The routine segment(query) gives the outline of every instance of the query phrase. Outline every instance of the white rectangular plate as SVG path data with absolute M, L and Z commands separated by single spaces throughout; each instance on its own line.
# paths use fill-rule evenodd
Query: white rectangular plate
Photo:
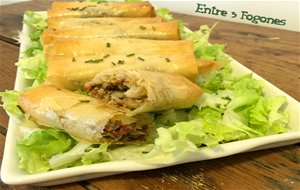
M 231 64 L 235 73 L 241 75 L 249 73 L 253 73 L 254 78 L 264 81 L 266 85 L 264 91 L 267 96 L 274 95 L 282 95 L 286 97 L 288 104 L 286 108 L 289 115 L 289 121 L 288 126 L 289 132 L 284 134 L 280 134 L 256 138 L 232 142 L 212 147 L 199 148 L 199 152 L 189 153 L 185 158 L 166 164 L 148 164 L 135 161 L 113 161 L 85 166 L 81 166 L 57 170 L 47 172 L 38 174 L 30 174 L 18 168 L 18 157 L 16 149 L 17 128 L 17 123 L 12 119 L 10 119 L 7 133 L 1 171 L 1 178 L 4 183 L 16 185 L 25 184 L 29 184 L 45 186 L 67 183 L 106 176 L 128 172 L 154 169 L 190 162 L 219 158 L 244 152 L 270 148 L 294 144 L 300 142 L 300 125 L 299 102 L 293 98 L 236 61 L 232 60 Z M 26 85 L 26 81 L 21 77 L 19 69 L 16 77 L 15 90 L 22 91 Z M 24 24 L 22 33 L 29 34 L 28 27 Z M 24 51 L 29 44 L 21 44 L 20 52 Z

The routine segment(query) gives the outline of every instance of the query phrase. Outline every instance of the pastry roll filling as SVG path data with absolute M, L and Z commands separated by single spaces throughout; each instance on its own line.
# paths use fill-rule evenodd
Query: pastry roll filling
M 140 107 L 147 98 L 147 92 L 145 87 L 143 86 L 138 85 L 138 80 L 134 80 L 137 78 L 131 78 L 130 80 L 123 78 L 116 78 L 116 76 L 111 74 L 111 78 L 107 80 L 99 81 L 99 83 L 91 85 L 86 85 L 87 89 L 91 95 L 95 97 L 100 99 L 104 99 L 111 104 L 126 108 L 132 110 L 136 109 L 136 108 Z
M 134 117 L 131 118 L 127 117 L 115 117 L 109 120 L 106 124 L 102 134 L 103 138 L 110 142 L 115 142 L 119 143 L 128 142 L 138 142 L 145 141 L 147 137 L 149 132 L 148 131 L 152 122 L 149 116 L 149 114 L 145 114 L 141 115 L 138 115 Z

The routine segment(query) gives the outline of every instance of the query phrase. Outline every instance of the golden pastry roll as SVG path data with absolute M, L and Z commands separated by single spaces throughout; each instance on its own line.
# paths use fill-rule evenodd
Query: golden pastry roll
M 130 51 L 126 54 L 116 54 L 103 52 L 95 56 L 61 56 L 57 55 L 51 56 L 47 56 L 47 63 L 48 67 L 46 75 L 46 83 L 54 85 L 71 90 L 75 90 L 83 87 L 84 83 L 90 81 L 99 73 L 108 70 L 118 68 L 122 68 L 142 70 L 157 71 L 161 72 L 174 73 L 194 79 L 197 75 L 198 71 L 198 66 L 193 53 L 160 55 L 139 54 L 135 54 Z
M 42 33 L 41 40 L 44 45 L 51 44 L 55 39 L 66 38 L 64 39 L 73 38 L 85 38 L 89 39 L 100 38 L 137 38 L 159 40 L 180 40 L 180 34 L 177 21 L 172 22 L 168 22 L 145 24 L 138 24 L 126 23 L 115 25 L 104 25 L 96 27 L 73 28 L 57 29 L 47 29 Z
M 51 29 L 73 28 L 92 27 L 96 27 L 104 25 L 116 25 L 126 23 L 135 24 L 139 24 L 144 23 L 142 24 L 153 23 L 157 23 L 164 22 L 163 18 L 157 17 L 151 17 L 131 18 L 120 18 L 112 17 L 92 18 L 78 18 L 58 17 L 47 18 L 47 23 L 48 23 L 47 27 Z
M 140 142 L 145 140 L 147 136 L 147 131 L 152 123 L 152 120 L 149 114 L 142 114 L 134 116 L 130 116 L 122 109 L 113 107 L 103 102 L 91 97 L 51 86 L 47 85 L 41 85 L 20 95 L 18 102 L 19 105 L 25 113 L 29 115 L 34 121 L 40 125 L 58 129 L 66 132 L 79 141 L 91 143 L 121 143 Z
M 92 40 L 88 39 L 80 38 L 70 38 L 66 39 L 57 39 L 51 44 L 44 47 L 45 56 L 52 55 L 78 56 L 101 55 L 110 54 L 123 55 L 134 54 L 137 56 L 151 56 L 155 55 L 168 57 L 173 54 L 189 54 L 194 55 L 193 42 L 190 40 L 163 40 L 165 41 L 157 40 L 138 39 L 130 38 L 97 38 Z M 186 62 L 192 61 L 194 65 L 197 65 L 195 58 L 191 60 L 186 60 Z
M 80 17 L 84 18 L 93 17 L 155 17 L 155 12 L 154 7 L 148 2 L 104 2 L 100 3 L 92 2 L 53 2 L 51 10 L 48 10 L 48 18 L 55 17 Z
M 133 114 L 158 111 L 173 109 L 177 109 L 190 108 L 197 100 L 201 96 L 202 92 L 201 88 L 189 80 L 184 77 L 179 75 L 158 72 L 135 70 L 137 71 L 126 69 L 115 69 L 104 72 L 102 72 L 97 75 L 89 82 L 84 85 L 86 90 L 91 96 L 105 101 L 112 105 L 130 110 L 131 110 Z

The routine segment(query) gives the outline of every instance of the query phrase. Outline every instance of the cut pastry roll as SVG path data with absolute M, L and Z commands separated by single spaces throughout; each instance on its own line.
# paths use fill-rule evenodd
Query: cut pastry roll
M 97 74 L 111 69 L 122 68 L 140 70 L 156 71 L 169 73 L 173 73 L 185 76 L 193 80 L 197 76 L 198 70 L 195 58 L 193 54 L 180 54 L 160 55 L 152 55 L 136 54 L 128 52 L 127 55 L 108 53 L 103 52 L 103 53 L 96 56 L 82 56 L 78 57 L 66 56 L 47 56 L 47 64 L 46 83 L 72 90 L 82 88 L 85 82 L 92 80 Z
M 55 29 L 45 29 L 41 37 L 41 40 L 44 45 L 51 44 L 55 39 L 66 38 L 64 39 L 73 38 L 85 38 L 89 39 L 100 38 L 140 38 L 144 39 L 165 40 L 180 40 L 180 34 L 178 28 L 178 22 L 163 22 L 161 23 L 154 23 L 146 24 L 142 23 L 138 24 L 126 23 L 115 25 L 104 25 L 96 27 L 73 28 Z
M 125 69 L 117 69 L 114 70 L 103 72 L 99 74 L 90 82 L 86 83 L 85 87 L 89 94 L 94 97 L 105 101 L 112 105 L 130 110 L 131 110 L 133 114 L 146 112 L 161 111 L 161 110 L 176 109 L 190 108 L 202 94 L 202 90 L 195 84 L 184 77 L 177 75 L 157 72 L 143 71 L 136 71 Z
M 190 40 L 164 40 L 166 41 L 156 40 L 139 39 L 129 38 L 98 38 L 94 39 L 74 38 L 69 38 L 67 39 L 57 39 L 51 44 L 44 47 L 44 51 L 47 56 L 50 55 L 78 56 L 93 56 L 105 54 L 127 55 L 134 54 L 137 56 L 141 55 L 151 55 L 168 56 L 174 54 L 187 54 L 194 55 L 193 42 Z M 192 60 L 196 66 L 197 64 L 195 58 Z M 186 60 L 187 62 L 190 60 Z
M 147 136 L 149 128 L 152 123 L 151 115 L 147 114 L 142 114 L 134 116 L 130 116 L 122 109 L 113 107 L 103 102 L 91 97 L 75 93 L 70 91 L 59 89 L 55 87 L 47 85 L 41 85 L 20 95 L 18 103 L 24 112 L 40 125 L 59 129 L 65 131 L 79 141 L 90 143 L 131 143 L 144 142 Z
M 142 24 L 156 23 L 160 23 L 165 21 L 163 19 L 159 17 L 129 18 L 106 17 L 100 18 L 78 18 L 58 17 L 47 18 L 47 24 L 48 22 L 47 28 L 52 29 L 74 28 L 91 27 L 96 27 L 104 25 L 117 25 L 126 23 L 127 24 L 139 24 L 144 23 Z
M 92 2 L 54 2 L 52 5 L 52 9 L 48 11 L 48 18 L 55 17 L 80 17 L 84 18 L 91 17 L 151 17 L 155 16 L 154 8 L 150 3 L 146 2 L 104 2 L 100 3 Z
M 86 82 L 90 81 L 97 74 L 103 71 L 120 67 L 130 69 L 157 71 L 161 72 L 174 73 L 184 76 L 192 80 L 198 75 L 198 67 L 196 59 L 193 52 L 193 45 L 192 41 L 184 41 L 180 40 L 176 41 L 166 41 L 148 40 L 123 38 L 119 39 L 113 38 L 101 38 L 92 40 L 84 39 L 65 39 L 55 40 L 53 44 L 45 47 L 46 58 L 48 66 L 46 79 L 47 83 L 59 86 L 63 88 L 72 89 L 80 88 Z

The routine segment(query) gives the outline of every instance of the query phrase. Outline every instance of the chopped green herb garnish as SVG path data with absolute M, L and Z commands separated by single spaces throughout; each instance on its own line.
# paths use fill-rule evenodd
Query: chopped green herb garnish
M 107 58 L 111 55 L 107 54 L 104 56 L 103 57 L 103 58 Z
M 154 26 L 152 26 L 152 30 L 155 31 L 156 30 Z
M 119 60 L 117 64 L 124 64 L 124 60 Z
M 79 94 L 84 94 L 82 95 L 90 96 L 90 94 L 86 91 L 82 89 L 78 89 L 75 91 L 73 91 Z
M 76 60 L 74 56 L 72 59 L 72 62 L 76 62 Z
M 167 62 L 168 62 L 172 61 L 168 58 L 165 58 L 166 63 Z
M 85 61 L 85 63 L 99 63 L 103 61 L 103 59 L 93 59 L 95 60 L 92 59 L 90 60 Z
M 67 8 L 68 10 L 75 11 L 79 10 L 79 7 L 76 7 L 72 8 Z
M 116 63 L 112 62 L 110 62 L 114 65 L 116 65 Z
M 135 55 L 135 53 L 131 53 L 131 54 L 126 55 L 126 57 L 130 57 Z
M 80 103 L 86 103 L 90 102 L 90 100 L 79 100 Z
M 108 43 L 106 43 L 106 47 L 109 48 L 111 47 L 111 45 L 108 41 Z
M 25 113 L 23 109 L 18 105 L 17 104 L 18 109 L 24 114 Z
M 94 5 L 88 5 L 90 6 L 86 6 L 79 9 L 79 11 L 82 11 L 89 7 L 97 7 Z
M 145 30 L 147 28 L 145 27 L 140 25 L 139 27 L 141 30 Z
M 88 7 L 83 7 L 78 10 L 81 11 L 82 11 L 86 9 Z
M 144 61 L 146 60 L 140 57 L 138 57 L 139 60 Z

